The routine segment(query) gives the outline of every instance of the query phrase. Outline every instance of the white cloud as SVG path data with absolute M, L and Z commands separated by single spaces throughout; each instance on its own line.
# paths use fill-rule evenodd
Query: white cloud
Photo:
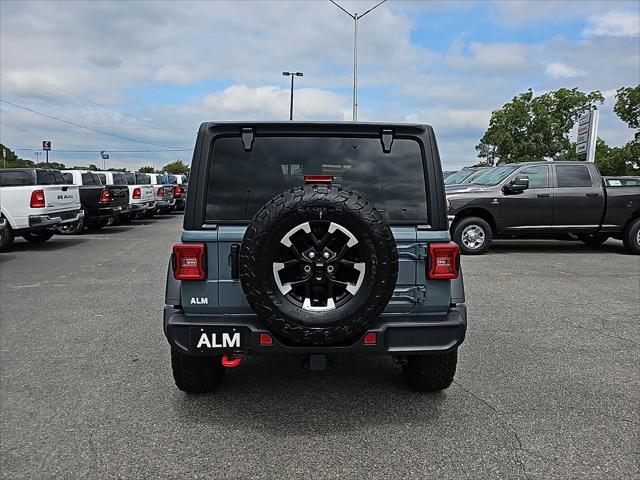
M 554 62 L 547 64 L 545 69 L 545 73 L 549 76 L 553 78 L 570 78 L 579 76 L 585 74 L 585 72 L 577 69 L 566 64 L 561 62 Z
M 450 65 L 456 68 L 467 69 L 477 69 L 493 71 L 498 74 L 509 72 L 527 72 L 531 70 L 532 66 L 527 57 L 526 46 L 516 43 L 488 43 L 472 42 L 468 48 L 470 54 L 466 55 L 461 51 L 454 52 L 447 57 L 446 62 Z
M 160 68 L 155 72 L 154 77 L 157 81 L 169 83 L 175 85 L 188 85 L 198 80 L 198 77 L 191 71 L 178 65 L 167 65 Z
M 602 14 L 594 15 L 589 18 L 589 25 L 584 31 L 585 35 L 602 36 L 636 36 L 640 35 L 640 14 L 636 11 L 611 11 Z

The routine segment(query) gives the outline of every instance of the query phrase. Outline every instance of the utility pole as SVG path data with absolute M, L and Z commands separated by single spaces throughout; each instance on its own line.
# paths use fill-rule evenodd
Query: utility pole
M 363 17 L 387 1 L 388 0 L 383 0 L 378 3 L 360 15 L 357 13 L 351 13 L 344 8 L 335 1 L 331 0 L 329 1 L 353 19 L 354 23 L 354 37 L 353 60 L 353 94 L 352 117 L 353 121 L 357 122 L 357 110 L 358 106 L 357 89 L 357 56 L 358 34 L 358 21 Z
M 292 121 L 293 119 L 293 108 L 294 86 L 294 77 L 297 76 L 302 77 L 304 73 L 300 72 L 295 72 L 283 71 L 282 74 L 284 76 L 290 76 L 291 78 L 290 104 L 290 116 L 289 120 Z
M 41 152 L 37 151 L 33 153 L 36 155 L 36 163 L 39 163 L 39 157 L 41 154 Z

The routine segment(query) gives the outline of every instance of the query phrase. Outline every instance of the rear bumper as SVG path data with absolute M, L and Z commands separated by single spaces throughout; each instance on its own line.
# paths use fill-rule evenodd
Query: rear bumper
M 156 203 L 154 202 L 144 202 L 140 203 L 136 203 L 130 204 L 131 210 L 132 212 L 137 213 L 143 212 L 149 209 L 151 209 L 155 207 Z M 122 212 L 125 213 L 127 212 Z
M 467 318 L 466 304 L 459 304 L 451 308 L 446 315 L 432 315 L 420 317 L 381 317 L 367 332 L 376 332 L 378 340 L 376 345 L 363 345 L 364 335 L 351 345 L 330 347 L 324 346 L 291 346 L 283 343 L 274 337 L 272 346 L 260 346 L 258 341 L 260 333 L 270 333 L 266 325 L 254 316 L 217 316 L 206 317 L 185 316 L 181 311 L 169 306 L 164 307 L 164 331 L 170 345 L 185 354 L 197 354 L 190 349 L 190 328 L 207 326 L 218 327 L 236 327 L 248 331 L 246 338 L 246 353 L 252 355 L 285 354 L 338 354 L 343 353 L 407 355 L 414 354 L 444 352 L 457 348 L 464 340 L 466 334 Z
M 29 224 L 30 228 L 45 228 L 61 224 L 72 223 L 79 221 L 84 217 L 84 213 L 82 209 L 41 215 L 29 215 Z
M 160 199 L 162 200 L 156 200 L 155 204 L 156 208 L 169 208 L 171 205 L 170 200 Z

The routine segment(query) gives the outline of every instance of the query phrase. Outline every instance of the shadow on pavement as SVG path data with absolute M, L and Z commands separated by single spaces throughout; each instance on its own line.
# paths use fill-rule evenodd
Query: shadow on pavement
M 514 253 L 531 253 L 554 254 L 616 254 L 631 255 L 624 247 L 621 241 L 610 240 L 601 246 L 595 247 L 588 246 L 581 242 L 546 240 L 495 240 L 491 245 L 487 254 Z
M 288 356 L 249 357 L 240 367 L 227 371 L 221 387 L 215 393 L 204 395 L 191 395 L 175 390 L 174 413 L 183 421 L 196 424 L 223 425 L 251 432 L 258 428 L 269 434 L 285 436 L 329 434 L 385 424 L 412 424 L 416 422 L 426 425 L 437 422 L 447 403 L 448 393 L 427 394 L 414 392 L 406 386 L 399 366 L 393 364 L 388 357 L 336 356 L 325 371 L 310 371 L 301 365 L 303 356 Z
M 89 239 L 82 239 L 82 236 L 64 236 L 56 235 L 46 242 L 38 244 L 30 243 L 19 238 L 16 238 L 14 245 L 11 251 L 2 255 L 9 255 L 13 252 L 28 251 L 52 251 L 70 247 L 90 241 Z
M 125 232 L 134 229 L 135 225 L 113 225 L 109 226 L 106 226 L 102 228 L 98 229 L 94 229 L 88 228 L 90 229 L 85 230 L 85 233 L 90 234 L 115 234 Z

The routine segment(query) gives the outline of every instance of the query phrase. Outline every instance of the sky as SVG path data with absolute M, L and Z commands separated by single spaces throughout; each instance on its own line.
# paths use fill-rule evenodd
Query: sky
M 190 163 L 198 125 L 205 120 L 287 120 L 289 112 L 289 80 L 280 73 L 285 70 L 302 71 L 305 76 L 296 78 L 294 118 L 305 121 L 351 121 L 353 56 L 353 20 L 328 1 L 44 1 L 0 0 L 0 141 L 25 158 L 35 160 L 43 139 L 52 141 L 50 160 L 72 165 L 98 164 L 100 150 L 111 154 L 106 167 L 137 169 L 145 164 L 159 167 L 177 159 Z M 601 109 L 599 136 L 611 145 L 625 144 L 634 134 L 612 111 L 616 88 L 640 84 L 640 1 L 412 1 L 390 0 L 359 20 L 358 121 L 428 123 L 435 129 L 444 169 L 449 170 L 478 162 L 475 147 L 487 127 L 491 112 L 531 87 L 536 95 L 562 87 L 601 91 L 607 99 Z M 338 2 L 351 12 L 364 12 L 378 0 L 346 1 Z

